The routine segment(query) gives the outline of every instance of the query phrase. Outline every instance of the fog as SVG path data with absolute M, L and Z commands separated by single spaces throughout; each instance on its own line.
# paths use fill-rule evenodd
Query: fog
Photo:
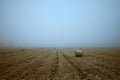
M 3 47 L 55 47 L 81 47 L 85 46 L 94 47 L 105 47 L 105 46 L 109 47 L 120 46 L 120 0 L 0 0 L 0 46 Z

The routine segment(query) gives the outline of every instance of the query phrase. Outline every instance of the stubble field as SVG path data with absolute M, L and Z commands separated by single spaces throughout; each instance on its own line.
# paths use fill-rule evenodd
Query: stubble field
M 81 57 L 75 57 L 75 50 L 72 48 L 57 48 L 59 49 L 53 48 L 55 49 L 49 48 L 37 48 L 35 49 L 25 49 L 25 51 L 21 51 L 20 49 L 1 49 L 0 52 L 0 80 L 120 80 L 120 51 L 119 49 L 107 48 L 83 48 L 83 56 Z

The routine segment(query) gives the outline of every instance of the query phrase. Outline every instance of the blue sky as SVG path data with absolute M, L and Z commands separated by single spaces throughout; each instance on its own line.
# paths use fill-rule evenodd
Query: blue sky
M 119 46 L 120 44 L 120 0 L 0 0 L 0 45 L 3 46 L 9 46 L 7 47 L 13 46 L 17 47 L 21 46 L 25 46 L 48 47 L 66 47 L 87 46 L 91 46 L 89 47 L 98 46 Z

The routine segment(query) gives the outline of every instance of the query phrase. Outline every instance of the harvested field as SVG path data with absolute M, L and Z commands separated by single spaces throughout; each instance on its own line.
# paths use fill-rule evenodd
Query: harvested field
M 103 49 L 97 48 L 84 48 L 83 51 L 83 56 L 81 57 L 75 57 L 75 54 L 74 49 L 70 48 L 59 49 L 55 48 L 52 49 L 48 48 L 39 48 L 35 49 L 25 49 L 25 51 L 22 51 L 18 49 L 1 49 L 0 52 L 0 80 L 120 80 L 120 49 L 116 49 L 102 48 Z

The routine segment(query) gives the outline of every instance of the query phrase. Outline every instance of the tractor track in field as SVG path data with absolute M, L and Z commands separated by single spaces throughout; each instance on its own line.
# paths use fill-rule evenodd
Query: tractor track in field
M 35 60 L 32 60 L 32 62 L 27 63 L 27 64 L 25 63 L 25 64 L 21 64 L 22 66 L 20 68 L 17 68 L 17 67 L 15 68 L 13 66 L 12 69 L 9 70 L 10 70 L 4 73 L 3 76 L 1 76 L 4 79 L 5 78 L 5 79 L 8 79 L 8 80 L 11 79 L 13 77 L 13 78 L 17 76 L 14 76 L 16 73 L 20 75 L 20 71 L 28 67 L 28 66 L 32 65 L 35 62 Z M 30 60 L 37 57 L 31 57 Z M 29 60 L 26 60 L 26 61 L 29 61 Z M 11 70 L 12 72 L 10 72 Z M 25 65 L 26 64 L 26 65 Z M 16 68 L 17 68 L 17 69 Z
M 26 79 L 30 80 L 28 79 L 30 78 L 25 76 L 29 76 L 36 73 L 35 70 L 36 72 L 38 68 L 42 66 L 46 59 L 51 56 L 50 52 L 49 54 L 46 54 L 41 57 L 39 57 L 32 65 L 31 63 L 31 67 L 33 64 L 34 66 L 29 69 L 24 75 L 22 75 L 20 79 L 22 79 L 25 80 L 23 79 L 28 80 Z M 19 80 L 19 79 L 18 78 L 18 80 Z
M 9 70 L 6 71 L 4 73 L 0 73 L 0 76 L 3 76 L 10 73 L 9 73 L 11 70 L 14 70 L 14 68 L 16 68 L 18 65 L 23 65 L 25 63 L 33 59 L 33 58 L 37 57 L 37 55 L 30 54 L 30 55 L 24 56 L 24 57 L 22 57 L 22 60 L 21 59 L 17 62 L 14 63 L 14 66 L 11 66 L 11 67 L 9 66 L 10 67 Z M 15 66 L 15 67 L 14 66 Z
M 116 77 L 118 76 L 112 71 L 109 71 L 109 70 L 95 64 L 89 60 L 82 59 L 78 59 L 81 61 L 85 64 L 89 66 L 90 67 L 95 68 L 93 69 L 103 74 L 105 74 L 100 76 L 105 76 L 110 79 L 112 80 Z M 76 60 L 78 63 L 80 62 Z
M 55 76 L 56 72 L 57 73 L 59 66 L 59 54 L 57 50 L 56 52 L 55 59 L 53 64 L 50 69 L 50 71 L 49 80 L 54 80 Z
M 100 67 L 92 62 L 91 63 L 91 58 L 89 61 L 82 58 L 83 59 L 79 58 L 70 58 L 72 59 L 72 60 L 69 59 L 66 55 L 62 54 L 67 58 L 68 58 L 69 62 L 71 62 L 73 61 L 71 60 L 75 61 L 77 64 L 81 64 L 81 62 L 87 66 L 93 68 L 95 70 L 91 71 L 94 75 L 95 72 L 96 76 L 98 74 L 102 76 L 100 77 L 108 77 L 106 78 L 112 80 L 116 78 L 117 80 L 117 75 L 114 74 L 116 73 L 106 70 L 108 69 L 105 69 L 101 67 Z M 88 75 L 89 73 L 90 75 L 90 73 L 86 71 Z M 96 73 L 96 72 L 100 72 L 101 73 Z M 101 75 L 101 74 L 105 74 L 106 75 Z M 83 71 L 85 71 L 84 69 Z
M 27 77 L 23 77 L 21 78 L 27 80 L 32 79 L 30 77 L 34 76 L 34 79 L 32 80 L 35 80 L 40 77 L 38 75 L 36 78 L 36 74 L 39 75 L 37 74 L 41 75 L 39 74 L 44 72 L 38 70 L 42 67 L 43 67 L 44 64 L 46 60 L 50 57 L 51 57 L 52 53 L 51 55 L 51 51 L 49 54 L 47 54 L 42 57 L 41 58 L 40 60 L 36 61 L 36 65 L 31 69 L 32 70 L 27 73 L 27 75 L 26 73 Z
M 96 57 L 94 58 L 100 59 L 104 61 L 109 61 L 113 60 L 113 57 L 108 57 L 104 55 L 101 54 L 97 55 L 95 53 L 91 53 L 86 55 L 90 57 Z M 118 63 L 117 62 L 119 63 L 119 61 L 115 61 L 114 63 Z
M 115 74 L 115 73 L 101 67 L 99 67 L 99 66 L 95 64 L 90 61 L 83 59 L 79 59 L 79 61 L 77 60 L 74 60 L 78 63 L 81 63 L 79 62 L 80 60 L 82 62 L 88 66 L 93 68 L 94 69 L 93 73 L 99 74 L 99 75 L 104 76 L 111 80 L 116 79 L 114 78 L 118 76 L 116 75 Z M 99 73 L 95 73 L 98 72 L 100 72 L 100 74 Z M 100 75 L 102 74 L 103 74 L 105 75 Z
M 17 56 L 22 55 L 29 52 L 31 53 L 32 52 L 37 52 L 35 50 L 31 51 L 31 52 L 27 50 L 25 51 L 20 51 L 8 52 L 3 52 L 0 54 L 0 58 L 7 58 L 12 56 L 13 57 L 17 55 Z M 5 53 L 5 54 L 4 55 L 4 53 Z
M 36 56 L 28 55 L 30 56 L 26 56 L 25 59 L 22 60 L 17 63 L 16 64 L 17 67 L 17 64 L 23 64 L 24 61 L 24 63 L 34 58 Z M 8 74 L 13 68 L 14 71 L 14 66 L 13 66 L 9 68 L 10 69 L 4 72 L 5 73 L 0 73 L 0 77 L 1 76 Z
M 26 53 L 29 54 L 30 53 L 35 53 L 36 51 L 35 50 L 33 51 L 29 52 L 31 51 L 21 51 L 10 54 L 10 53 L 6 55 L 0 55 L 0 59 L 5 59 L 8 58 L 6 59 L 11 58 L 21 56 L 23 58 L 22 56 L 25 55 L 26 57 Z M 32 55 L 34 54 L 30 54 Z
M 34 69 L 35 68 L 36 63 L 38 63 L 38 61 L 37 60 L 40 58 L 42 59 L 42 58 L 44 59 L 43 57 L 45 57 L 48 58 L 48 56 L 46 57 L 45 54 L 44 55 L 38 55 L 39 53 L 37 54 L 35 53 L 35 55 L 30 57 L 29 59 L 27 59 L 24 61 L 26 63 L 22 64 L 23 63 L 23 61 L 20 61 L 21 62 L 21 64 L 19 63 L 22 66 L 19 68 L 16 67 L 16 68 L 13 68 L 13 70 L 11 70 L 4 73 L 4 76 L 1 76 L 4 79 L 4 78 L 9 80 L 17 77 L 17 78 L 20 78 L 23 79 L 25 77 L 25 75 L 28 75 L 28 73 L 32 71 L 32 69 Z M 25 73 L 21 74 L 25 70 L 27 70 Z M 43 52 L 46 52 L 46 51 L 43 51 Z M 29 61 L 28 64 L 27 61 Z M 30 68 L 29 70 L 28 68 Z M 11 73 L 10 71 L 12 71 Z M 30 62 L 30 61 L 32 61 Z M 31 67 L 31 66 L 33 66 Z M 47 52 L 48 52 L 48 51 Z M 25 61 L 26 61 L 26 62 Z M 27 64 L 26 64 L 27 63 Z M 34 65 L 35 64 L 35 65 Z M 18 66 L 19 67 L 19 66 Z M 27 69 L 28 69 L 28 70 Z M 10 73 L 9 73 L 10 72 Z M 6 75 L 6 76 L 5 75 Z M 16 79 L 15 80 L 16 80 Z M 19 79 L 18 80 L 19 80 Z
M 4 55 L 8 55 L 12 53 L 17 53 L 22 51 L 11 51 L 13 52 L 7 51 L 9 52 L 0 52 L 0 56 Z
M 61 52 L 63 56 L 68 62 L 69 63 L 74 67 L 72 68 L 75 68 L 78 73 L 77 75 L 78 75 L 80 80 L 82 79 L 82 80 L 86 78 L 88 74 L 87 73 L 83 73 L 82 69 L 79 68 L 78 65 L 77 65 L 72 61 L 62 52 Z
M 120 74 L 119 69 L 120 64 L 119 60 L 119 56 L 115 55 L 116 56 L 103 56 L 105 55 L 95 53 L 93 54 L 86 51 L 83 55 L 82 57 L 75 57 L 75 54 L 74 49 L 65 48 L 59 49 L 52 49 L 46 48 L 48 49 L 29 49 L 25 51 L 21 51 L 21 52 L 17 50 L 16 52 L 12 50 L 7 51 L 7 49 L 5 54 L 3 53 L 0 54 L 0 80 L 120 80 Z M 10 52 L 10 53 L 7 52 L 11 51 Z M 98 52 L 99 53 L 99 50 Z M 14 52 L 16 53 L 13 53 Z
M 18 52 L 9 52 L 9 53 L 4 55 L 0 55 L 0 58 L 7 58 L 13 56 L 11 57 L 18 55 L 22 55 L 26 52 L 20 51 Z M 16 55 L 16 53 L 17 53 L 17 54 Z
M 120 70 L 120 66 L 118 65 L 117 67 L 117 64 L 115 64 L 111 62 L 111 63 L 107 61 L 109 60 L 102 60 L 102 58 L 98 58 L 95 56 L 91 56 L 91 58 L 86 58 L 85 56 L 84 60 L 89 62 L 90 63 L 91 63 L 102 68 L 102 69 L 109 70 L 108 72 L 113 73 L 114 76 L 119 75 L 120 75 L 120 72 L 116 72 L 116 70 Z M 114 66 L 111 65 L 116 65 Z

